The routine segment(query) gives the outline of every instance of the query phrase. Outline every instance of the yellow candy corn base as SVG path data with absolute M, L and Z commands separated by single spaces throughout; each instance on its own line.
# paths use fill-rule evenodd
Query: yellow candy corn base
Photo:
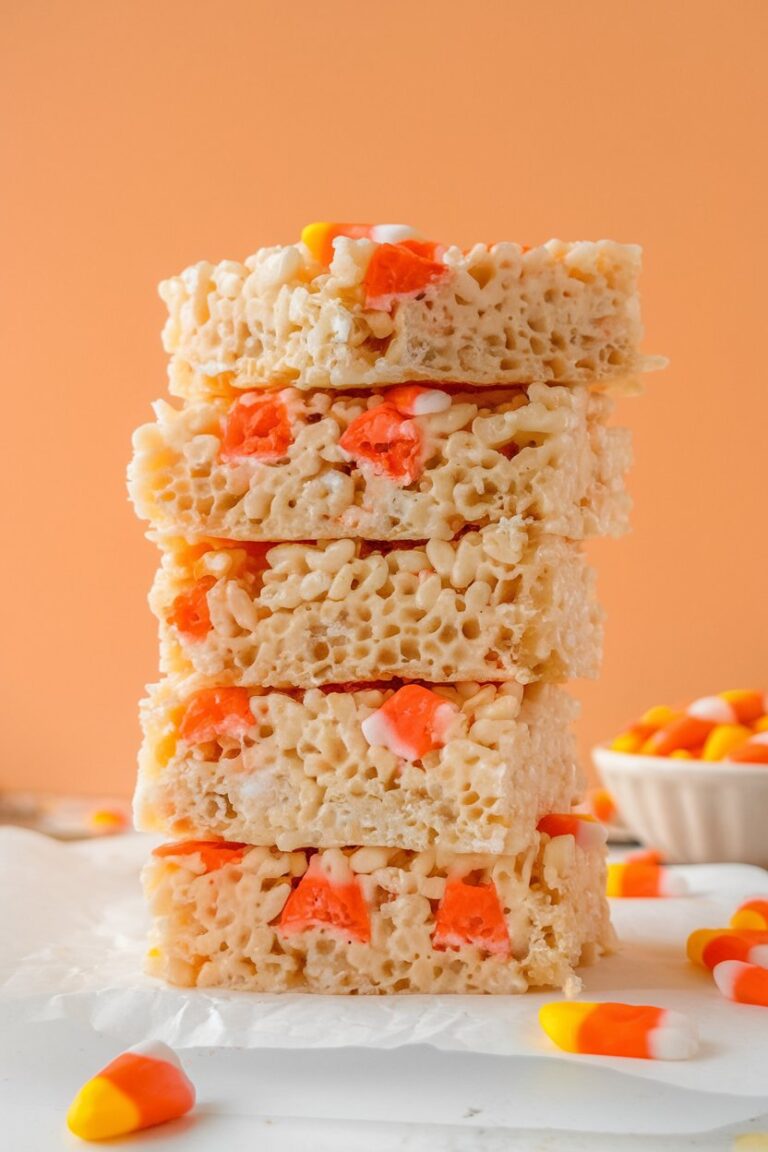
M 135 1131 L 140 1125 L 140 1114 L 136 1105 L 107 1078 L 96 1076 L 84 1085 L 75 1098 L 67 1114 L 68 1128 L 83 1140 L 101 1140 Z

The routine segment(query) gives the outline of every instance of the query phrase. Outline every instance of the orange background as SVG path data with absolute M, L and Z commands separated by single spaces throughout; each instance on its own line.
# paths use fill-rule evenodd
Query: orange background
M 585 748 L 649 704 L 733 686 L 766 684 L 766 467 L 765 268 L 768 263 L 765 151 L 767 6 L 763 0 L 584 0 L 533 5 L 515 0 L 282 3 L 236 0 L 217 6 L 180 0 L 132 4 L 77 0 L 21 0 L 5 7 L 0 101 L 10 153 L 4 166 L 2 260 L 4 340 L 2 638 L 2 784 L 130 792 L 137 743 L 136 700 L 156 669 L 155 630 L 143 600 L 157 559 L 125 500 L 124 477 L 130 434 L 165 386 L 156 281 L 201 258 L 243 257 L 262 244 L 292 240 L 311 218 L 406 220 L 440 240 L 613 238 L 645 245 L 644 302 L 648 351 L 670 355 L 672 368 L 649 379 L 645 398 L 622 402 L 620 416 L 635 428 L 637 462 L 630 481 L 636 504 L 632 536 L 591 546 L 609 619 L 602 681 L 584 688 L 581 734 Z

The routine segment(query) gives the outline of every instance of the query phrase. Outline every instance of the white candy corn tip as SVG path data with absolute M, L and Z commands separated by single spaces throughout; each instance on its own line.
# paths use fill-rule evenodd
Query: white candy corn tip
M 379 712 L 375 712 L 362 722 L 361 726 L 364 737 L 370 746 L 386 748 L 398 757 L 408 761 L 416 760 L 418 755 L 415 749 L 400 737 L 394 727 L 385 716 Z
M 168 1063 L 181 1070 L 181 1063 L 177 1055 L 173 1049 L 161 1041 L 147 1041 L 134 1046 L 128 1049 L 127 1052 L 150 1059 Z
M 437 413 L 445 411 L 451 407 L 451 395 L 439 389 L 426 389 L 417 395 L 412 406 L 412 415 L 419 416 Z
M 382 710 L 378 710 L 364 720 L 361 725 L 363 735 L 370 746 L 386 748 L 399 758 L 411 762 L 421 758 L 421 753 L 399 733 L 396 726 Z M 444 744 L 451 724 L 457 712 L 456 706 L 448 701 L 444 701 L 435 710 L 430 727 L 431 741 L 436 748 Z
M 664 1060 L 682 1060 L 691 1058 L 697 1053 L 699 1046 L 698 1034 L 695 1024 L 684 1014 L 671 1010 L 666 1010 L 658 1027 L 649 1031 L 647 1039 L 649 1053 L 653 1059 Z
M 716 724 L 736 724 L 736 714 L 729 702 L 718 696 L 707 696 L 694 701 L 687 709 L 688 715 L 699 719 L 710 721 Z
M 768 944 L 763 944 L 759 945 L 754 945 L 749 951 L 748 957 L 749 963 L 762 968 L 768 969 Z
M 371 237 L 376 243 L 398 244 L 405 240 L 418 240 L 423 239 L 423 235 L 417 230 L 410 226 L 402 224 L 375 224 L 371 230 Z
M 728 999 L 735 1000 L 735 988 L 740 975 L 752 968 L 751 964 L 737 960 L 725 960 L 713 967 L 713 978 L 721 994 Z

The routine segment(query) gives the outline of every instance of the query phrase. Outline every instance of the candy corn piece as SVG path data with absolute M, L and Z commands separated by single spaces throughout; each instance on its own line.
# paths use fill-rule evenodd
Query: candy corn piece
M 368 911 L 359 881 L 351 871 L 341 877 L 331 877 L 323 870 L 321 856 L 316 854 L 311 860 L 308 869 L 285 903 L 278 922 L 278 931 L 285 937 L 319 928 L 350 941 L 370 942 L 371 933 Z
M 550 813 L 540 819 L 537 826 L 538 831 L 547 835 L 552 838 L 568 835 L 572 835 L 579 847 L 587 851 L 601 848 L 605 844 L 607 836 L 604 826 L 589 815 L 573 814 Z
M 747 740 L 729 752 L 727 759 L 734 762 L 762 764 L 768 765 L 768 730 L 753 735 Z
M 288 413 L 283 403 L 275 397 L 253 393 L 247 393 L 237 400 L 227 415 L 222 432 L 221 458 L 228 461 L 237 461 L 247 457 L 268 460 L 278 459 L 285 456 L 293 440 Z
M 124 831 L 129 826 L 129 819 L 125 811 L 119 808 L 99 808 L 90 812 L 88 818 L 88 828 L 95 835 L 109 835 Z
M 642 746 L 641 753 L 656 756 L 667 756 L 678 750 L 691 750 L 703 744 L 716 724 L 713 720 L 695 715 L 685 714 L 656 731 Z
M 508 930 L 497 891 L 493 883 L 471 885 L 456 877 L 452 877 L 447 880 L 443 897 L 438 908 L 432 942 L 435 949 L 455 949 L 470 945 L 492 955 L 507 955 L 511 948 Z
M 741 746 L 750 736 L 751 730 L 743 725 L 733 724 L 717 725 L 710 733 L 704 744 L 701 758 L 706 761 L 717 761 L 730 758 L 733 751 Z
M 353 223 L 313 222 L 302 229 L 301 241 L 309 250 L 313 258 L 323 264 L 330 264 L 334 253 L 333 241 L 339 237 L 347 237 L 353 239 L 370 239 L 381 244 L 396 244 L 420 239 L 420 234 L 410 226 L 399 224 L 381 224 L 377 225 Z
M 363 280 L 366 309 L 389 311 L 396 299 L 418 295 L 428 287 L 444 280 L 450 275 L 450 270 L 444 263 L 434 260 L 435 246 L 425 243 L 404 242 L 384 243 L 374 250 Z
M 724 960 L 739 960 L 768 968 L 768 931 L 763 931 L 728 929 L 699 929 L 689 935 L 686 947 L 688 958 L 692 963 L 711 969 Z
M 592 788 L 587 792 L 586 803 L 590 814 L 603 824 L 611 824 L 616 820 L 618 815 L 616 805 L 612 795 L 606 788 Z
M 539 1011 L 540 1024 L 545 1032 L 559 1048 L 574 1053 L 653 1059 L 688 1059 L 698 1050 L 698 1037 L 693 1023 L 681 1013 L 651 1006 L 611 1002 L 593 1003 L 565 1001 L 545 1004 Z
M 720 697 L 728 703 L 733 712 L 734 722 L 745 725 L 752 724 L 759 720 L 768 710 L 768 696 L 763 692 L 752 690 L 729 690 L 719 693 Z
M 724 960 L 713 969 L 713 976 L 719 990 L 727 998 L 739 1003 L 768 1007 L 768 969 L 749 963 L 738 960 Z
M 636 753 L 653 734 L 679 717 L 679 713 L 667 706 L 659 705 L 651 708 L 644 713 L 640 720 L 616 737 L 610 744 L 611 750 L 629 753 Z
M 768 1152 L 768 1132 L 750 1132 L 736 1136 L 731 1146 L 732 1152 Z
M 386 392 L 386 401 L 391 404 L 402 414 L 408 416 L 421 416 L 441 412 L 450 408 L 452 402 L 450 394 L 444 391 L 415 384 L 395 386 Z
M 254 722 L 248 691 L 241 687 L 216 687 L 197 691 L 190 696 L 179 726 L 180 737 L 188 744 L 193 745 L 212 741 L 221 735 L 236 739 L 244 734 Z
M 651 898 L 683 895 L 688 889 L 686 881 L 656 862 L 640 859 L 608 864 L 607 893 L 608 897 L 631 898 Z
M 173 1050 L 161 1042 L 151 1042 L 129 1049 L 109 1064 L 81 1088 L 67 1112 L 67 1126 L 76 1135 L 85 1140 L 101 1140 L 122 1135 L 181 1117 L 191 1109 L 195 1102 L 195 1091 Z
M 398 690 L 381 707 L 362 722 L 362 731 L 369 745 L 385 747 L 404 760 L 414 761 L 445 744 L 448 730 L 457 712 L 456 706 L 431 690 L 418 685 L 406 685 Z
M 737 929 L 747 929 L 768 930 L 768 898 L 755 898 L 742 903 L 730 919 L 730 927 Z
M 631 852 L 625 858 L 625 863 L 642 864 L 650 864 L 658 866 L 664 864 L 664 855 L 659 851 L 655 849 L 642 849 L 640 850 Z
M 399 485 L 409 485 L 419 478 L 423 469 L 422 438 L 418 426 L 392 403 L 385 402 L 362 413 L 351 422 L 338 441 L 338 446 L 345 455 L 359 464 L 366 464 L 373 473 L 385 476 Z
M 180 593 L 174 600 L 168 615 L 168 622 L 187 638 L 196 641 L 204 639 L 212 628 L 207 596 L 216 581 L 211 577 L 206 577 L 196 582 L 188 591 Z

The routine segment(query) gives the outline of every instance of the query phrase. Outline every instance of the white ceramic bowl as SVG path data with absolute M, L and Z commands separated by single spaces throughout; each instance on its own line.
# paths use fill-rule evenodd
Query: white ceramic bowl
M 768 766 L 721 761 L 682 760 L 615 752 L 601 745 L 593 749 L 593 760 L 606 786 L 610 791 L 627 826 L 646 846 L 659 849 L 670 862 L 684 863 L 739 862 L 768 867 Z

